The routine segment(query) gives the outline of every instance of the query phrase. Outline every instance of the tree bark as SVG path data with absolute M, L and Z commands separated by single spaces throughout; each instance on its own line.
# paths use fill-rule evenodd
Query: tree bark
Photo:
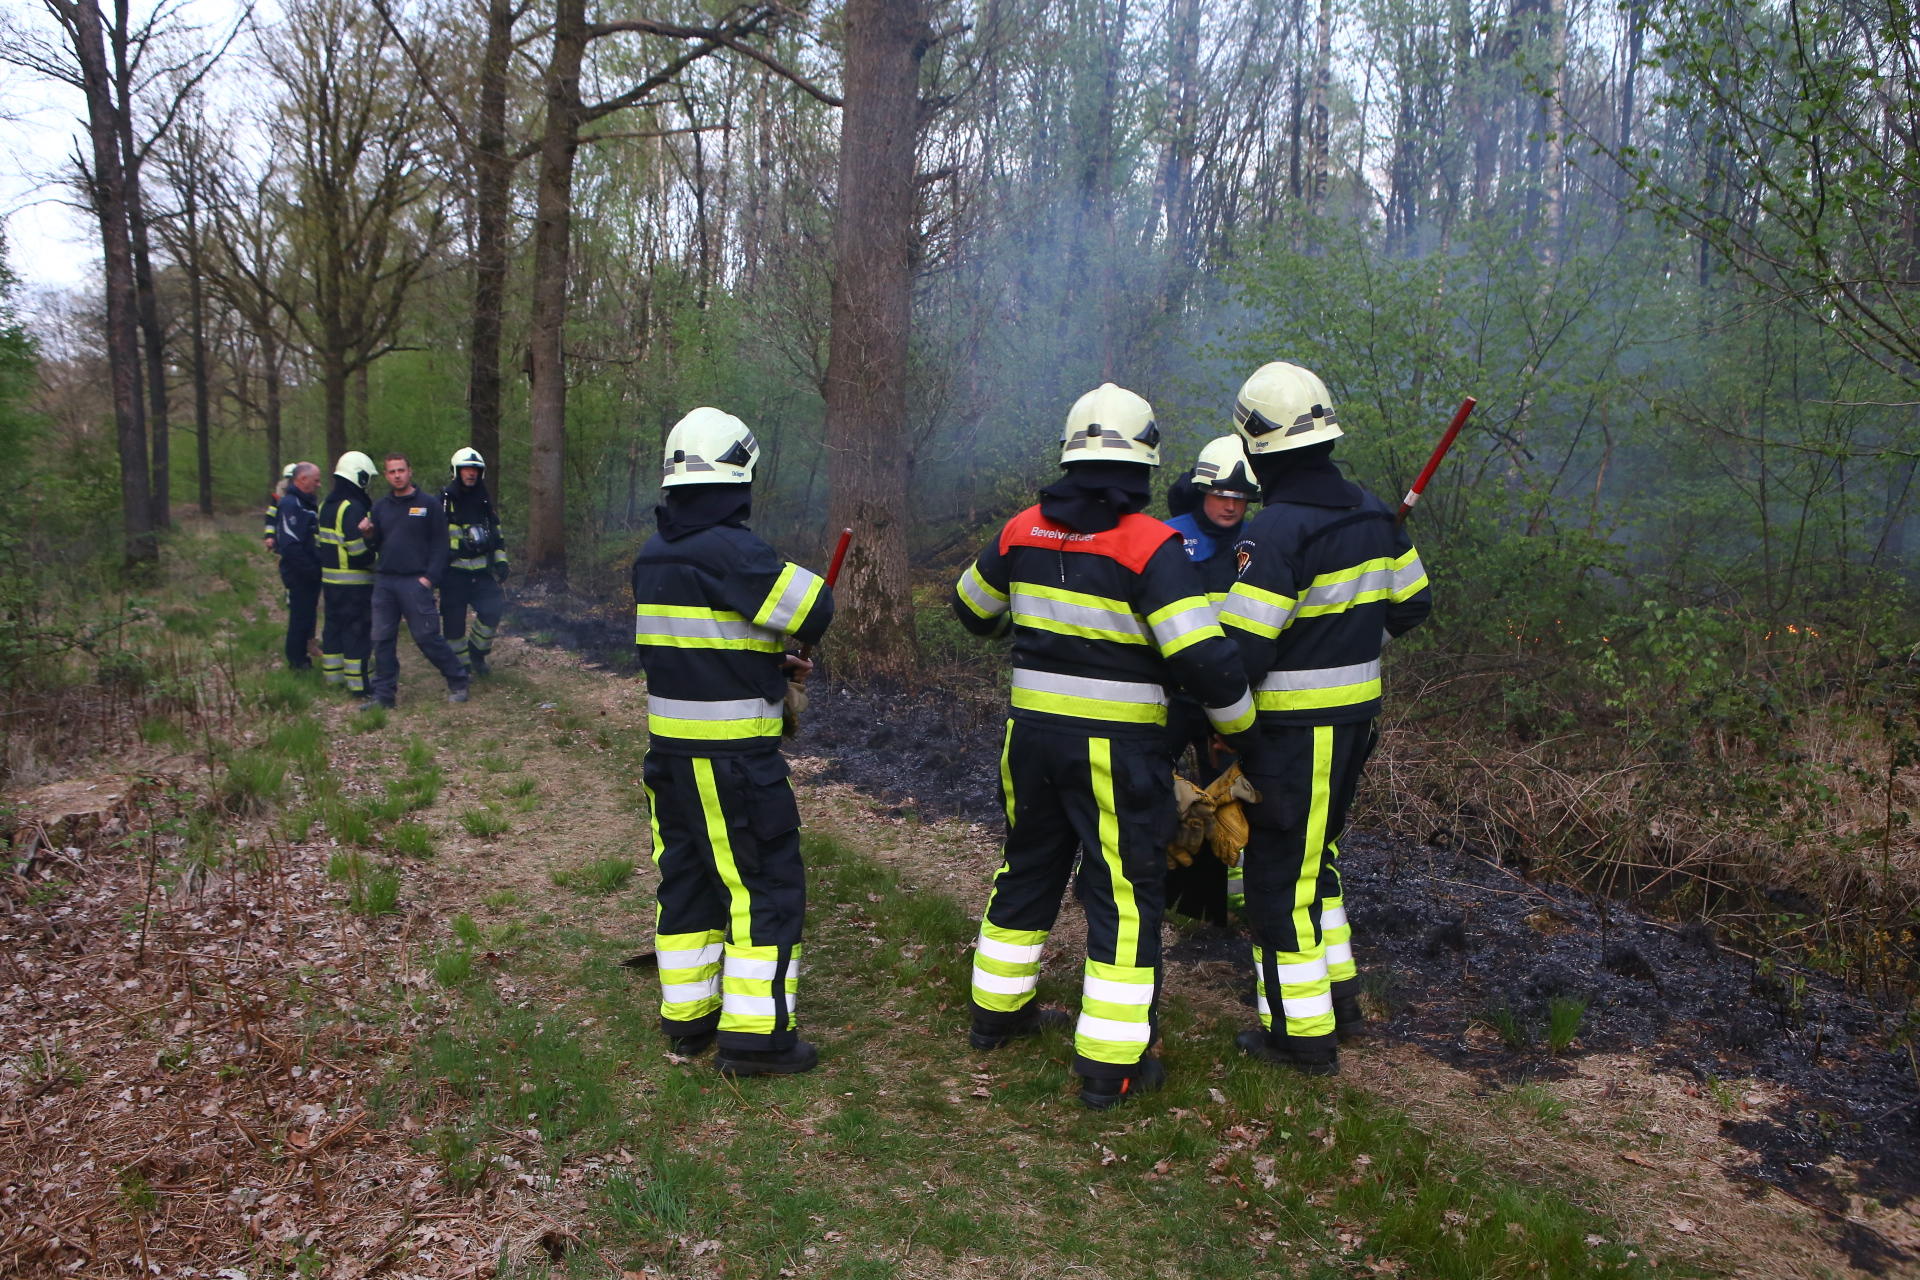
M 564 340 L 568 295 L 572 177 L 584 112 L 579 89 L 580 70 L 587 38 L 583 0 L 557 0 L 552 53 L 546 79 L 546 119 L 540 148 L 536 195 L 535 255 L 529 352 L 531 361 L 529 501 L 526 557 L 529 577 L 563 585 L 566 575 L 564 464 L 566 384 Z
M 204 274 L 200 260 L 200 233 L 196 190 L 193 179 L 181 184 L 184 208 L 187 259 L 185 263 L 189 288 L 189 317 L 196 442 L 197 504 L 202 515 L 211 516 L 213 511 L 210 447 L 209 380 L 208 355 L 205 334 L 205 297 Z
M 145 572 L 157 560 L 158 550 L 153 525 L 147 449 L 138 405 L 138 348 L 134 275 L 126 205 L 126 189 L 112 80 L 107 61 L 103 23 L 98 0 L 49 0 L 49 5 L 72 37 L 88 111 L 89 138 L 92 154 L 91 199 L 101 227 L 107 316 L 107 346 L 121 478 L 124 564 L 130 572 Z
M 114 60 L 114 90 L 118 143 L 121 148 L 127 222 L 132 250 L 138 325 L 144 346 L 147 426 L 152 452 L 150 478 L 154 528 L 170 527 L 170 427 L 166 368 L 165 333 L 152 271 L 150 233 L 141 190 L 142 159 L 133 133 L 133 74 L 129 59 L 129 6 L 127 0 L 115 0 L 115 21 L 109 30 Z
M 510 190 L 514 162 L 507 152 L 506 105 L 513 30 L 517 15 L 513 0 L 488 0 L 486 41 L 483 55 L 473 158 L 475 178 L 475 261 L 474 312 L 470 336 L 469 404 L 471 444 L 498 472 L 503 391 L 500 358 L 507 273 Z
M 907 554 L 910 459 L 904 424 L 916 226 L 915 153 L 918 118 L 918 74 L 930 34 L 921 0 L 849 0 L 846 10 L 845 97 L 838 175 L 829 357 L 824 386 L 831 490 L 830 525 L 854 530 L 841 582 L 842 611 L 839 630 L 845 652 L 859 653 L 866 668 L 900 676 L 918 663 Z

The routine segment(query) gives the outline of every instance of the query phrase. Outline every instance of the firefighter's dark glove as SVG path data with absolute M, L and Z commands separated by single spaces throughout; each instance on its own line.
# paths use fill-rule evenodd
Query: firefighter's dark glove
M 490 572 L 497 583 L 503 583 L 508 579 L 510 572 L 509 565 L 502 561 L 494 561 L 490 567 Z

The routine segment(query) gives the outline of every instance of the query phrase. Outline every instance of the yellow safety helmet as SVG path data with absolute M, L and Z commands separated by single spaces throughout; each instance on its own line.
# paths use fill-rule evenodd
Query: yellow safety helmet
M 341 455 L 335 465 L 334 474 L 366 489 L 381 473 L 369 456 L 359 451 L 350 451 Z
M 1251 456 L 1290 450 L 1337 439 L 1344 434 L 1338 425 L 1325 383 L 1309 370 L 1288 362 L 1272 362 L 1261 367 L 1243 383 L 1234 407 L 1235 426 Z
M 1252 475 L 1251 465 L 1238 434 L 1213 439 L 1200 451 L 1195 465 L 1192 483 L 1199 491 L 1225 497 L 1251 500 L 1259 495 L 1259 487 Z
M 751 484 L 759 449 L 752 433 L 742 420 L 714 407 L 695 407 L 670 430 L 664 449 L 662 486 L 720 483 Z
M 1061 464 L 1094 461 L 1132 462 L 1150 466 L 1158 466 L 1160 436 L 1151 405 L 1139 395 L 1109 382 L 1081 396 L 1070 409 L 1062 436 Z

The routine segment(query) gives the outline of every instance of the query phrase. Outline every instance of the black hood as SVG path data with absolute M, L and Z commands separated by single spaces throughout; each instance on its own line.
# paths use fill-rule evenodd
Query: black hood
M 336 475 L 328 498 L 339 497 L 345 499 L 356 500 L 365 506 L 371 507 L 372 501 L 367 491 L 361 486 L 342 476 Z
M 1166 497 L 1170 517 L 1177 517 L 1198 510 L 1203 494 L 1194 484 L 1194 471 L 1190 469 L 1176 478 L 1168 488 Z
M 1361 505 L 1363 491 L 1343 476 L 1331 458 L 1334 442 L 1328 441 L 1293 450 L 1255 455 L 1251 459 L 1256 476 L 1262 487 L 1262 502 L 1269 504 L 1284 502 L 1334 508 L 1352 508 Z
M 674 541 L 696 532 L 719 525 L 743 527 L 750 514 L 751 486 L 746 484 L 704 484 L 674 486 L 663 491 L 663 502 L 655 508 L 656 523 L 661 536 L 668 541 Z
M 483 473 L 473 486 L 467 486 L 460 481 L 457 474 L 444 491 L 442 495 L 450 517 L 463 524 L 472 524 L 492 513 L 491 499 Z
M 1142 510 L 1150 499 L 1151 468 L 1143 464 L 1108 461 L 1067 463 L 1064 477 L 1039 491 L 1041 511 L 1047 519 L 1084 533 L 1097 533 L 1115 528 L 1124 515 Z

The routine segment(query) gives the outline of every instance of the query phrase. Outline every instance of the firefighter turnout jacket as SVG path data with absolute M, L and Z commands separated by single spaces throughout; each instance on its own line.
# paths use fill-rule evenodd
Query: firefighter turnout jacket
M 1381 500 L 1344 481 L 1335 486 L 1316 485 L 1313 502 L 1285 500 L 1285 487 L 1268 493 L 1264 509 L 1248 523 L 1235 549 L 1240 575 L 1220 610 L 1220 623 L 1240 644 L 1261 725 L 1351 724 L 1372 720 L 1380 707 L 1382 647 L 1386 636 L 1403 634 L 1424 619 L 1432 608 L 1428 577 L 1407 534 Z
M 787 683 L 782 667 L 786 635 L 811 645 L 823 636 L 833 616 L 832 592 L 821 577 L 784 559 L 749 529 L 733 524 L 718 524 L 672 539 L 656 533 L 642 548 L 632 568 L 637 644 L 648 683 L 651 750 L 668 754 L 701 756 L 777 749 L 782 729 L 782 712 Z
M 456 477 L 440 494 L 447 516 L 451 569 L 467 572 L 491 571 L 495 565 L 504 566 L 508 563 L 497 517 L 484 478 L 471 485 L 465 485 Z
M 955 585 L 955 612 L 964 626 L 979 635 L 993 635 L 1011 626 L 1013 638 L 1012 719 L 1055 730 L 1160 738 L 1167 722 L 1168 685 L 1173 682 L 1200 701 L 1216 731 L 1233 736 L 1253 726 L 1253 712 L 1235 650 L 1222 632 L 1175 532 L 1167 524 L 1140 513 L 1126 514 L 1113 529 L 1087 534 L 1047 518 L 1037 505 L 1015 516 Z
M 359 529 L 360 521 L 369 516 L 372 504 L 365 490 L 343 477 L 336 476 L 331 490 L 321 505 L 316 540 L 319 550 L 323 585 L 371 587 L 376 556 Z

